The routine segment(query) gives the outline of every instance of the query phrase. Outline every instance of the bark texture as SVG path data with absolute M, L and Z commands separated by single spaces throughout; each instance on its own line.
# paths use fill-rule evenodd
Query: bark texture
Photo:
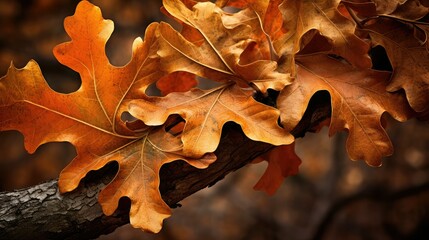
M 118 227 L 128 223 L 129 200 L 123 198 L 118 209 L 112 216 L 105 216 L 102 212 L 101 208 L 97 201 L 98 192 L 112 179 L 117 170 L 116 164 L 111 164 L 99 171 L 90 173 L 81 183 L 78 189 L 70 193 L 60 195 L 57 186 L 57 180 L 52 181 L 28 188 L 11 192 L 0 193 L 0 239 L 91 239 L 111 232 Z M 245 137 L 238 125 L 228 124 L 224 129 L 220 144 L 215 153 L 219 159 L 206 169 L 200 170 L 192 167 L 181 161 L 177 161 L 163 166 L 160 173 L 161 177 L 161 183 L 160 190 L 163 198 L 169 206 L 174 207 L 183 199 L 201 189 L 211 186 L 231 172 L 244 166 L 257 156 L 271 149 L 273 146 L 264 143 L 252 141 Z M 330 115 L 329 99 L 329 95 L 318 94 L 313 98 L 307 111 L 299 124 L 292 133 L 297 137 L 302 137 L 307 131 L 311 131 L 322 121 Z

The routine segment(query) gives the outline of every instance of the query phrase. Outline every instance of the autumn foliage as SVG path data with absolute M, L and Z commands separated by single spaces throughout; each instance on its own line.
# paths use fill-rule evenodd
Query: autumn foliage
M 428 24 L 429 2 L 424 0 L 393 1 L 369 0 L 220 0 L 213 2 L 185 0 L 164 0 L 162 11 L 182 25 L 179 31 L 166 22 L 149 24 L 143 39 L 137 38 L 132 45 L 132 59 L 123 67 L 112 66 L 105 52 L 106 43 L 113 31 L 113 21 L 103 19 L 100 9 L 87 1 L 80 2 L 74 15 L 65 19 L 64 26 L 71 40 L 55 47 L 54 54 L 58 61 L 80 74 L 82 86 L 71 94 L 61 94 L 50 89 L 35 61 L 30 61 L 22 70 L 11 66 L 6 76 L 0 79 L 0 130 L 19 130 L 24 134 L 26 150 L 33 152 L 42 144 L 55 141 L 68 141 L 76 147 L 78 155 L 60 174 L 59 187 L 62 193 L 74 190 L 89 171 L 100 169 L 111 161 L 119 162 L 119 170 L 115 178 L 99 195 L 99 201 L 105 214 L 110 215 L 116 210 L 120 197 L 127 197 L 131 200 L 130 221 L 133 226 L 147 231 L 158 232 L 164 219 L 171 215 L 171 210 L 161 197 L 159 190 L 159 171 L 162 165 L 173 161 L 182 160 L 198 168 L 206 168 L 217 159 L 213 153 L 218 146 L 224 123 L 236 122 L 248 138 L 280 147 L 258 159 L 270 161 L 267 170 L 255 187 L 272 195 L 286 176 L 297 173 L 300 160 L 294 152 L 294 138 L 291 132 L 302 118 L 312 97 L 319 91 L 328 91 L 331 101 L 330 136 L 340 131 L 348 131 L 347 150 L 351 159 L 361 159 L 373 166 L 379 166 L 383 157 L 391 155 L 393 149 L 382 120 L 385 112 L 398 121 L 405 121 L 413 117 L 427 118 L 429 113 L 429 75 Z M 384 48 L 391 64 L 392 71 L 381 71 L 372 68 L 370 50 L 378 45 Z M 273 91 L 278 93 L 277 102 L 271 106 L 256 100 L 256 93 L 268 99 Z M 202 78 L 217 82 L 216 87 L 205 89 L 198 88 L 198 83 Z M 163 96 L 150 96 L 147 89 L 155 83 Z M 136 120 L 124 122 L 122 114 L 129 112 Z

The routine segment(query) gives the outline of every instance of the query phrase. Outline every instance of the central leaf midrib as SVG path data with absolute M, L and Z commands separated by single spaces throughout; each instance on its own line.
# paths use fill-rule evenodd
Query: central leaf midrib
M 192 61 L 193 62 L 197 63 L 197 64 L 212 70 L 216 71 L 229 75 L 233 76 L 234 74 L 233 72 L 229 72 L 224 70 L 213 67 L 214 66 L 207 65 L 198 60 L 193 58 L 187 54 L 176 47 L 171 43 L 161 34 L 162 38 L 167 42 L 170 47 L 171 47 L 186 58 Z
M 50 112 L 61 116 L 81 124 L 85 125 L 89 127 L 105 133 L 113 136 L 116 137 L 127 139 L 136 139 L 139 137 L 134 136 L 130 136 L 117 134 L 113 132 L 109 131 L 105 129 L 92 124 L 85 121 L 66 114 L 61 112 L 44 106 L 28 100 L 21 100 L 21 102 L 27 103 L 34 106 L 39 108 Z

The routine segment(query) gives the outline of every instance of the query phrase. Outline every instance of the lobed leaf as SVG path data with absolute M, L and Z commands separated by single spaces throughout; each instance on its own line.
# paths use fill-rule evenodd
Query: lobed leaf
M 0 130 L 7 130 L 17 129 L 24 134 L 25 147 L 31 154 L 42 144 L 53 141 L 67 141 L 76 146 L 78 155 L 75 161 L 84 162 L 91 162 L 92 154 L 100 155 L 112 148 L 114 149 L 137 137 L 132 135 L 128 136 L 121 136 L 111 131 L 111 124 L 104 113 L 93 92 L 86 92 L 83 87 L 71 94 L 62 94 L 52 91 L 44 79 L 40 69 L 36 62 L 30 61 L 23 69 L 16 69 L 12 64 L 6 76 L 0 79 L 0 108 L 2 113 L 8 113 L 0 115 Z
M 184 156 L 181 152 L 181 146 L 180 137 L 176 137 L 164 131 L 162 128 L 148 130 L 141 139 L 131 142 L 126 146 L 113 152 L 98 158 L 91 165 L 91 169 L 96 169 L 100 168 L 112 160 L 117 160 L 120 166 L 119 171 L 110 184 L 99 193 L 99 201 L 105 214 L 109 215 L 113 214 L 117 207 L 121 197 L 127 197 L 131 200 L 130 217 L 130 222 L 134 228 L 139 228 L 153 232 L 160 232 L 163 220 L 171 215 L 171 210 L 168 205 L 164 202 L 159 191 L 159 185 L 160 181 L 159 172 L 163 164 L 178 160 L 183 160 L 195 167 L 200 168 L 205 168 L 217 159 L 213 154 L 207 154 L 199 159 L 192 159 Z
M 283 182 L 286 177 L 297 174 L 300 163 L 301 165 L 301 160 L 296 154 L 294 149 L 295 147 L 295 143 L 288 145 L 284 145 L 276 147 L 268 152 L 257 158 L 254 161 L 258 162 L 263 161 L 267 161 L 268 165 L 266 170 L 260 179 L 254 187 L 255 190 L 264 191 L 269 195 L 274 195 Z
M 221 7 L 229 6 L 242 9 L 249 8 L 255 11 L 262 22 L 263 30 L 273 42 L 275 40 L 283 33 L 282 24 L 283 24 L 282 17 L 278 7 L 282 2 L 282 0 L 222 0 L 220 1 L 216 1 L 216 4 Z
M 392 145 L 380 121 L 383 113 L 387 112 L 399 121 L 406 121 L 411 115 L 411 111 L 404 96 L 399 93 L 390 93 L 385 90 L 389 83 L 390 73 L 371 70 L 359 70 L 344 62 L 329 57 L 325 55 L 315 55 L 297 58 L 297 77 L 293 84 L 283 90 L 280 94 L 278 100 L 278 106 L 281 112 L 281 121 L 286 130 L 291 130 L 299 123 L 311 98 L 317 91 L 328 91 L 331 96 L 332 112 L 329 132 L 331 136 L 338 131 L 345 130 L 349 132 L 346 146 L 350 157 L 355 160 L 362 159 L 372 166 L 380 166 L 382 157 L 392 154 Z
M 168 72 L 181 71 L 189 72 L 203 77 L 222 82 L 234 81 L 243 86 L 254 84 L 264 93 L 269 88 L 280 90 L 286 85 L 290 83 L 290 75 L 278 72 L 277 62 L 271 60 L 270 44 L 265 34 L 260 27 L 260 21 L 256 13 L 248 9 L 234 14 L 227 14 L 214 4 L 207 2 L 195 4 L 191 11 L 179 0 L 164 0 L 164 7 L 171 15 L 185 24 L 188 28 L 192 28 L 200 34 L 202 42 L 197 43 L 189 41 L 189 36 L 183 36 L 165 23 L 161 23 L 158 31 L 160 47 L 158 53 L 161 58 L 163 69 Z
M 78 72 L 82 79 L 82 85 L 77 91 L 70 94 L 61 94 L 50 89 L 43 77 L 39 67 L 34 61 L 30 61 L 25 68 L 19 70 L 11 66 L 6 76 L 0 79 L 0 130 L 16 129 L 24 133 L 26 149 L 32 153 L 43 143 L 55 141 L 68 141 L 76 147 L 77 155 L 67 167 L 60 173 L 59 188 L 62 193 L 74 190 L 85 175 L 90 171 L 99 169 L 111 161 L 117 161 L 119 165 L 119 172 L 113 180 L 100 194 L 99 201 L 105 214 L 113 214 L 121 197 L 129 197 L 132 203 L 130 215 L 132 225 L 156 233 L 161 229 L 162 220 L 170 215 L 170 210 L 160 197 L 159 188 L 159 169 L 165 163 L 181 159 L 196 167 L 203 168 L 215 160 L 214 154 L 207 154 L 198 159 L 191 159 L 183 155 L 180 137 L 175 137 L 161 129 L 149 129 L 140 122 L 126 123 L 121 121 L 120 117 L 130 99 L 143 96 L 147 87 L 165 73 L 159 70 L 155 32 L 158 24 L 152 24 L 148 27 L 144 41 L 139 38 L 134 41 L 132 59 L 125 67 L 115 67 L 110 64 L 104 52 L 105 44 L 113 30 L 113 22 L 103 19 L 99 8 L 86 1 L 78 3 L 75 15 L 65 19 L 65 28 L 72 41 L 58 45 L 53 52 L 60 62 Z M 126 127 L 134 128 L 135 132 Z
M 173 72 L 173 73 L 166 75 L 159 79 L 156 83 L 157 88 L 160 90 L 162 95 L 164 96 L 170 93 L 175 92 L 184 92 L 188 91 L 194 87 L 196 87 L 198 84 L 197 80 L 195 75 L 187 72 Z
M 77 91 L 69 94 L 60 94 L 49 88 L 36 62 L 30 61 L 22 70 L 11 66 L 6 76 L 0 79 L 0 130 L 17 129 L 25 135 L 25 147 L 32 153 L 42 144 L 53 141 L 68 141 L 76 147 L 78 155 L 61 173 L 59 183 L 60 192 L 73 191 L 89 171 L 100 169 L 111 161 L 117 161 L 120 169 L 112 181 L 99 195 L 100 204 L 107 215 L 113 214 L 121 197 L 127 197 L 131 200 L 130 221 L 133 226 L 152 232 L 158 232 L 164 219 L 172 213 L 161 197 L 159 190 L 159 171 L 163 164 L 181 159 L 198 168 L 205 168 L 215 160 L 213 153 L 218 146 L 224 124 L 231 121 L 239 124 L 246 136 L 253 140 L 280 146 L 262 157 L 269 162 L 267 170 L 255 187 L 273 195 L 286 176 L 297 173 L 300 161 L 293 150 L 293 136 L 289 133 L 300 121 L 312 96 L 319 91 L 328 91 L 331 97 L 332 113 L 329 129 L 330 136 L 341 130 L 348 130 L 347 149 L 352 159 L 363 159 L 370 165 L 377 166 L 381 164 L 381 158 L 392 153 L 392 145 L 381 123 L 382 115 L 386 112 L 399 121 L 407 120 L 416 110 L 420 116 L 429 116 L 428 80 L 429 76 L 428 26 L 416 21 L 429 14 L 428 0 L 397 0 L 388 2 L 377 0 L 300 0 L 218 0 L 216 4 L 200 0 L 163 0 L 164 10 L 183 26 L 180 33 L 166 23 L 154 23 L 148 26 L 144 41 L 139 37 L 133 42 L 131 62 L 121 67 L 111 65 L 105 53 L 106 43 L 113 31 L 113 22 L 102 17 L 100 9 L 86 1 L 80 2 L 74 15 L 65 19 L 64 26 L 72 41 L 58 45 L 53 52 L 59 61 L 80 74 L 82 85 Z M 374 45 L 380 45 L 385 48 L 393 67 L 393 73 L 370 70 L 369 44 L 355 34 L 356 26 L 352 20 L 358 21 L 361 16 L 365 18 L 360 24 L 359 36 L 366 32 Z M 270 89 L 281 91 L 277 103 L 279 110 L 256 101 L 253 97 L 255 92 L 249 86 L 264 94 Z M 197 75 L 220 82 L 222 86 L 207 90 L 194 89 Z M 149 97 L 144 94 L 150 85 L 155 83 L 164 97 Z M 127 110 L 140 120 L 132 122 L 123 122 L 120 115 Z M 225 5 L 240 8 L 236 13 L 224 12 Z M 178 115 L 185 121 L 177 124 L 173 115 Z M 401 94 L 400 89 L 405 89 L 406 98 Z M 335 59 L 327 54 L 337 55 Z M 283 127 L 279 126 L 279 116 Z
M 356 26 L 356 24 L 342 15 L 338 12 L 338 7 L 340 0 L 327 1 L 323 0 L 304 0 L 300 1 L 290 0 L 285 0 L 280 6 L 280 10 L 283 15 L 283 26 L 285 33 L 283 37 L 273 43 L 278 53 L 285 56 L 285 60 L 290 64 L 285 65 L 290 67 L 289 72 L 295 73 L 294 57 L 301 49 L 301 43 L 305 35 L 311 33 L 311 30 L 317 30 L 320 34 L 328 39 L 331 43 L 332 48 L 331 52 L 344 58 L 355 66 L 362 68 L 368 68 L 372 65 L 368 55 L 369 45 L 354 34 Z
M 416 111 L 423 114 L 429 112 L 429 95 L 427 94 L 429 90 L 429 46 L 425 36 L 424 39 L 414 38 L 416 29 L 406 24 L 381 18 L 378 22 L 368 27 L 371 38 L 375 45 L 380 45 L 384 47 L 386 51 L 393 68 L 393 73 L 391 82 L 387 86 L 387 90 L 393 92 L 404 88 L 408 100 L 412 108 Z
M 186 122 L 182 133 L 183 150 L 186 156 L 195 157 L 200 157 L 209 152 L 213 152 L 217 147 L 220 140 L 222 128 L 225 123 L 231 121 L 240 125 L 247 137 L 253 140 L 265 142 L 275 145 L 289 144 L 293 142 L 294 138 L 291 134 L 285 131 L 277 123 L 279 116 L 278 110 L 264 104 L 260 103 L 253 99 L 253 91 L 239 88 L 237 85 L 222 85 L 224 86 L 209 90 L 194 89 L 185 93 L 172 93 L 164 97 L 158 97 L 146 98 L 131 101 L 129 107 L 129 111 L 132 115 L 141 120 L 146 124 L 152 126 L 163 125 L 170 115 L 177 114 L 181 116 Z M 148 112 L 152 113 L 150 115 L 146 114 Z
M 65 19 L 64 24 L 66 30 L 72 41 L 61 44 L 55 47 L 54 52 L 55 57 L 63 64 L 74 70 L 80 74 L 82 81 L 82 85 L 80 91 L 92 96 L 83 97 L 84 98 L 90 98 L 95 100 L 95 102 L 104 113 L 99 116 L 105 118 L 110 124 L 109 128 L 114 132 L 122 132 L 125 134 L 132 134 L 124 125 L 120 119 L 121 113 L 120 109 L 123 105 L 123 102 L 131 98 L 136 98 L 144 93 L 146 87 L 159 78 L 163 74 L 159 70 L 158 58 L 156 54 L 157 44 L 154 34 L 158 24 L 154 23 L 147 28 L 145 42 L 140 38 L 136 39 L 133 44 L 132 51 L 133 55 L 131 60 L 125 67 L 116 67 L 111 65 L 105 53 L 105 46 L 108 39 L 113 31 L 113 22 L 102 18 L 100 9 L 85 1 L 81 1 L 78 6 L 75 15 Z

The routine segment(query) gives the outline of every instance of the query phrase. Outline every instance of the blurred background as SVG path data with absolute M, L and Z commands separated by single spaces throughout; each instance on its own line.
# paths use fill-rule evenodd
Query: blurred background
M 382 167 L 373 168 L 360 161 L 349 161 L 344 146 L 346 134 L 338 134 L 329 139 L 326 128 L 316 134 L 309 133 L 302 139 L 297 140 L 297 153 L 303 160 L 298 176 L 289 177 L 275 195 L 271 197 L 251 189 L 265 170 L 265 163 L 244 167 L 210 188 L 201 191 L 182 201 L 182 207 L 174 210 L 172 217 L 166 220 L 162 231 L 156 235 L 144 233 L 127 225 L 119 228 L 114 232 L 98 239 L 163 239 L 167 240 L 204 239 L 255 239 L 298 239 L 429 239 L 429 129 L 427 123 L 416 121 L 400 123 L 389 121 L 389 134 L 396 150 L 394 155 L 384 159 Z M 54 90 L 65 93 L 75 91 L 80 85 L 79 75 L 59 64 L 53 57 L 52 50 L 54 46 L 68 40 L 62 24 L 65 17 L 73 14 L 78 1 L 38 0 L 0 0 L 0 76 L 5 75 L 12 60 L 16 67 L 22 68 L 31 59 L 35 59 L 39 64 L 49 84 Z M 56 178 L 61 170 L 75 155 L 74 147 L 68 143 L 51 143 L 43 145 L 33 154 L 26 153 L 23 146 L 23 136 L 17 131 L 0 132 L 0 191 L 9 191 L 33 185 Z M 107 45 L 107 52 L 112 64 L 120 66 L 127 63 L 131 55 L 131 43 L 137 36 L 143 36 L 146 26 L 153 21 L 167 20 L 159 11 L 161 0 L 95 0 L 91 3 L 101 7 L 104 17 L 115 21 L 115 30 Z

